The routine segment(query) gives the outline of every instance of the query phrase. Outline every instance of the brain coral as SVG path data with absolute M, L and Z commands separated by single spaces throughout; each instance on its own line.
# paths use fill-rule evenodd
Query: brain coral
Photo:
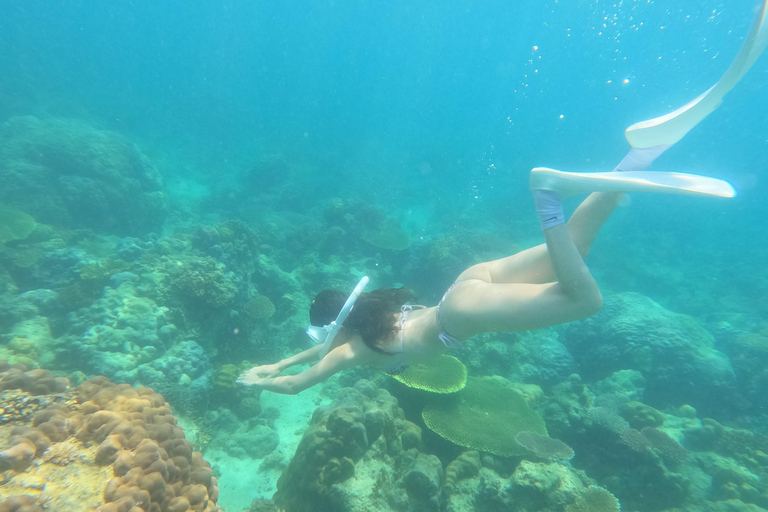
M 43 120 L 30 116 L 11 118 L 0 126 L 0 197 L 0 201 L 21 208 L 39 221 L 67 228 L 90 228 L 115 234 L 128 235 L 144 234 L 159 228 L 167 213 L 166 198 L 159 173 L 132 142 L 113 132 L 97 130 L 83 123 L 52 119 Z
M 276 310 L 274 303 L 266 295 L 258 295 L 248 301 L 243 306 L 243 310 L 247 315 L 256 320 L 265 320 L 273 316 Z
M 438 434 L 457 445 L 502 456 L 521 456 L 528 452 L 515 441 L 515 436 L 521 431 L 529 431 L 543 435 L 547 434 L 543 419 L 530 407 L 521 393 L 511 387 L 509 382 L 499 377 L 470 377 L 465 388 L 457 393 L 443 396 L 425 408 L 422 415 L 426 425 Z
M 0 471 L 5 471 L 6 481 L 2 497 L 30 495 L 25 511 L 42 511 L 39 502 L 54 510 L 83 510 L 96 508 L 98 512 L 138 511 L 217 512 L 218 487 L 209 465 L 187 440 L 162 396 L 147 388 L 132 388 L 128 385 L 115 385 L 104 377 L 96 377 L 61 395 L 68 401 L 37 410 L 31 420 L 17 421 L 8 441 L 8 447 L 0 453 Z M 79 486 L 87 479 L 93 479 L 101 485 L 98 494 L 81 495 Z M 33 382 L 52 378 L 48 372 L 38 370 L 25 373 Z M 11 369 L 0 363 L 0 380 L 5 381 Z M 32 465 L 33 459 L 42 457 L 40 463 Z M 111 471 L 99 471 L 99 467 L 111 467 Z M 39 480 L 46 485 L 29 485 Z M 63 468 L 73 465 L 69 474 Z M 78 492 L 67 492 L 72 485 Z

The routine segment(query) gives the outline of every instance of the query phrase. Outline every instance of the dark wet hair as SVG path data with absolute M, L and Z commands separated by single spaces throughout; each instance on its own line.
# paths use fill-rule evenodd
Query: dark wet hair
M 393 323 L 395 314 L 400 311 L 402 305 L 412 300 L 416 297 L 406 288 L 381 289 L 361 294 L 343 325 L 347 328 L 359 333 L 364 343 L 373 350 L 382 354 L 395 355 L 383 350 L 379 345 L 381 341 L 389 337 L 398 330 Z M 335 290 L 323 290 L 315 297 L 310 308 L 310 323 L 314 326 L 324 326 L 335 320 L 342 308 L 348 296 L 342 292 Z

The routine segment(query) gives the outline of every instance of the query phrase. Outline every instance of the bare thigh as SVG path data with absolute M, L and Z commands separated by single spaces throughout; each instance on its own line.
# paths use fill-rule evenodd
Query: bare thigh
M 474 265 L 460 274 L 456 281 L 470 280 L 474 279 L 491 283 L 519 283 L 540 284 L 549 283 L 556 280 L 545 243 L 504 258 Z
M 513 332 L 537 329 L 572 321 L 586 317 L 583 307 L 566 296 L 555 283 L 536 284 L 526 283 L 492 283 L 474 278 L 457 283 L 446 296 L 440 307 L 440 318 L 443 328 L 450 334 L 460 339 L 466 339 L 476 334 L 487 332 Z

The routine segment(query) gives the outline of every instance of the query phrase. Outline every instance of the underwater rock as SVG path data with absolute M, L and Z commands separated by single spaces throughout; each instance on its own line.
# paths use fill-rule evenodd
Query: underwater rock
M 475 477 L 480 472 L 481 464 L 479 452 L 473 450 L 464 452 L 447 466 L 445 473 L 445 482 L 443 487 L 443 491 L 446 496 L 450 496 L 454 491 L 457 484 L 462 480 Z
M 628 401 L 633 400 L 642 401 L 644 395 L 646 384 L 646 380 L 642 373 L 636 370 L 620 370 L 601 380 L 589 386 L 597 396 L 603 396 L 619 398 L 623 401 Z
M 428 455 L 419 453 L 408 472 L 404 477 L 403 482 L 412 507 L 425 511 L 440 511 L 440 499 L 441 484 L 443 476 L 443 468 L 440 459 L 434 455 Z
M 413 468 L 412 482 L 425 480 L 434 483 L 439 481 L 436 475 L 439 471 L 433 458 L 424 459 L 413 469 L 420 452 L 415 448 L 405 449 L 405 435 L 418 427 L 406 421 L 396 399 L 380 388 L 372 398 L 353 388 L 343 388 L 334 402 L 315 411 L 312 421 L 298 447 L 295 455 L 278 481 L 274 502 L 279 508 L 289 512 L 337 512 L 375 510 L 406 510 L 409 506 L 409 497 L 403 480 Z M 416 502 L 423 504 L 424 493 L 414 489 L 416 495 L 411 502 L 417 511 Z M 436 495 L 435 487 L 428 487 L 427 502 Z M 370 394 L 370 382 L 362 382 L 361 389 Z
M 57 119 L 42 120 L 31 116 L 11 118 L 0 126 L 0 180 L 3 184 L 0 194 L 3 203 L 16 206 L 41 222 L 67 228 L 88 228 L 113 234 L 136 235 L 159 229 L 168 211 L 167 202 L 160 174 L 144 155 L 126 138 L 113 132 L 98 130 L 81 122 Z M 31 202 L 27 198 L 45 198 Z
M 562 511 L 566 505 L 574 503 L 595 484 L 585 473 L 557 463 L 541 463 L 522 461 L 508 479 L 485 467 L 479 469 L 477 476 L 459 481 L 454 490 L 447 498 L 445 509 L 447 512 L 492 511 L 524 512 L 531 511 Z
M 641 371 L 646 380 L 646 401 L 658 406 L 688 403 L 701 410 L 710 410 L 717 404 L 730 404 L 735 382 L 734 373 L 727 356 L 714 349 L 714 338 L 691 317 L 670 312 L 650 299 L 637 293 L 622 293 L 607 298 L 602 311 L 592 318 L 570 324 L 564 334 L 563 339 L 578 363 L 578 370 L 582 377 L 595 380 L 606 377 L 615 371 L 629 369 Z

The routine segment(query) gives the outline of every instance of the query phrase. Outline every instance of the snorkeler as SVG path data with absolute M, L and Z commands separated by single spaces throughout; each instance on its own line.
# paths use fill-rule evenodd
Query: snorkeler
M 427 362 L 476 334 L 487 332 L 508 332 L 538 329 L 585 318 L 595 314 L 602 307 L 602 296 L 584 261 L 600 229 L 620 202 L 624 192 L 638 191 L 730 197 L 736 194 L 727 182 L 695 175 L 644 171 L 658 156 L 673 145 L 717 107 L 725 94 L 739 81 L 768 45 L 768 0 L 764 0 L 749 34 L 734 61 L 717 84 L 688 104 L 666 115 L 629 126 L 625 133 L 632 149 L 613 171 L 608 173 L 568 173 L 545 168 L 531 170 L 530 185 L 546 243 L 504 258 L 475 265 L 462 272 L 434 308 L 406 304 L 412 297 L 403 288 L 362 293 L 369 279 L 365 276 L 349 296 L 337 291 L 325 290 L 317 295 L 310 308 L 310 326 L 306 331 L 316 346 L 277 363 L 254 367 L 239 376 L 237 383 L 278 393 L 295 394 L 316 384 L 345 369 L 360 365 L 368 365 L 394 374 L 403 371 L 410 364 Z M 562 198 L 583 193 L 590 193 L 566 222 L 562 206 Z M 286 368 L 315 361 L 319 363 L 295 375 L 280 375 Z

